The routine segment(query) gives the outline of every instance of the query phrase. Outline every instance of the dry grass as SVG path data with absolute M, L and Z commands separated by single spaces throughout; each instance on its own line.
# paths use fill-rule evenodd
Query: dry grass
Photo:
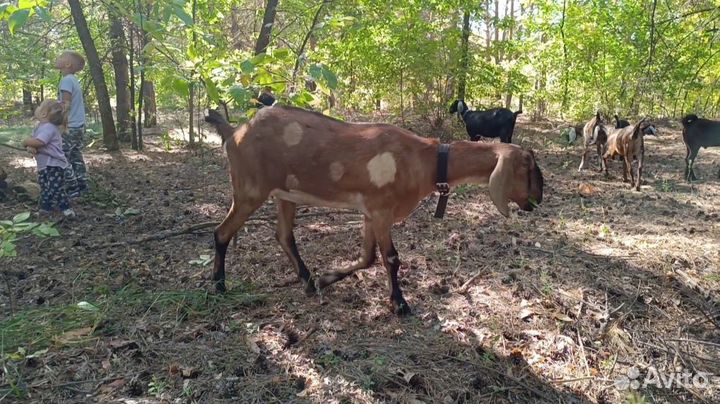
M 501 218 L 481 187 L 466 186 L 455 189 L 445 221 L 432 220 L 435 198 L 428 198 L 412 216 L 393 229 L 402 262 L 401 284 L 415 315 L 400 320 L 387 312 L 384 270 L 379 264 L 331 287 L 320 297 L 307 298 L 294 280 L 289 263 L 275 242 L 273 223 L 258 222 L 240 232 L 238 247 L 229 249 L 228 274 L 232 294 L 226 297 L 209 295 L 208 268 L 188 263 L 211 250 L 211 237 L 207 232 L 113 249 L 87 250 L 86 245 L 140 237 L 154 229 L 162 230 L 222 218 L 230 195 L 222 156 L 217 152 L 90 155 L 91 171 L 98 182 L 95 193 L 80 206 L 84 220 L 61 227 L 64 238 L 39 245 L 26 242 L 12 265 L 27 276 L 10 282 L 28 322 L 40 321 L 26 313 L 61 313 L 86 300 L 99 309 L 88 322 L 73 318 L 74 326 L 45 332 L 43 345 L 17 334 L 3 342 L 0 398 L 41 402 L 84 402 L 403 403 L 446 403 L 719 402 L 720 388 L 716 378 L 706 387 L 618 389 L 614 382 L 636 366 L 644 376 L 651 366 L 664 373 L 682 371 L 720 375 L 719 245 L 717 151 L 702 150 L 696 173 L 705 180 L 691 186 L 681 181 L 683 149 L 677 129 L 662 128 L 659 139 L 647 139 L 646 185 L 637 193 L 621 182 L 620 163 L 611 163 L 612 179 L 595 172 L 578 173 L 579 148 L 562 146 L 556 124 L 519 124 L 515 140 L 535 149 L 546 178 L 546 197 L 540 210 Z M 298 219 L 297 242 L 309 268 L 321 272 L 341 264 L 359 251 L 361 217 L 331 214 Z M 577 193 L 580 183 L 589 183 L 596 192 L 585 199 Z M 0 297 L 2 316 L 8 316 L 6 290 Z M 256 215 L 273 215 L 270 201 Z M 3 216 L 25 209 L 16 205 L 3 210 Z M 31 171 L 16 169 L 14 177 L 31 176 Z M 130 207 L 140 210 L 140 215 L 123 215 Z M 0 155 L 0 159 L 10 163 L 14 155 Z

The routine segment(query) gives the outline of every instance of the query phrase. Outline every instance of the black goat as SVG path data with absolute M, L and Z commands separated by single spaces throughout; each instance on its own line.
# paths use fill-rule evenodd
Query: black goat
M 687 153 L 685 160 L 686 163 L 684 176 L 687 181 L 697 180 L 694 174 L 693 167 L 694 162 L 701 147 L 705 148 L 709 147 L 720 146 L 720 122 L 701 118 L 694 114 L 689 114 L 682 118 L 681 122 L 683 126 L 683 140 L 686 146 Z
M 624 119 L 620 119 L 618 115 L 616 114 L 615 113 L 614 118 L 616 122 L 615 128 L 618 129 L 624 128 L 625 127 L 630 126 L 630 122 L 629 121 Z
M 467 132 L 472 141 L 477 141 L 481 137 L 486 137 L 490 138 L 499 137 L 501 142 L 506 143 L 511 143 L 517 116 L 522 113 L 522 109 L 514 112 L 506 108 L 495 108 L 487 110 L 477 111 L 470 111 L 466 103 L 462 100 L 455 100 L 450 107 L 450 113 L 457 113 L 465 123 Z
M 648 122 L 643 122 L 641 129 L 644 135 L 657 136 L 657 131 L 656 127 L 652 124 Z M 621 129 L 630 126 L 630 122 L 624 119 L 620 119 L 618 115 L 615 113 L 614 118 L 616 122 L 615 129 Z
M 264 107 L 265 106 L 273 106 L 276 101 L 275 97 L 270 93 L 266 91 L 262 91 L 257 98 L 257 99 L 255 107 L 260 108 Z

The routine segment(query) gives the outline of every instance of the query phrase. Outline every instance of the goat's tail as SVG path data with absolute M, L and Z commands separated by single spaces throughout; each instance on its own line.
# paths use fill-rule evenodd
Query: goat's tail
M 688 126 L 695 122 L 699 119 L 697 115 L 693 114 L 688 114 L 682 118 L 681 122 L 683 125 L 684 126 Z
M 522 109 L 519 109 L 519 110 L 513 113 L 514 117 L 517 118 L 517 116 L 523 113 Z
M 223 143 L 235 132 L 235 128 L 229 124 L 227 120 L 218 111 L 214 110 L 209 110 L 207 115 L 204 120 L 214 126 L 217 132 L 221 137 Z

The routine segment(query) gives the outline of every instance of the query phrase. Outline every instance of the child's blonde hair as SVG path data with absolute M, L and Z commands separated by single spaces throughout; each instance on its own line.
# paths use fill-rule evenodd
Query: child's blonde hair
M 63 105 L 59 102 L 55 100 L 49 99 L 45 99 L 35 110 L 34 114 L 35 118 L 41 121 L 46 120 L 51 123 L 55 125 L 60 125 L 63 123 L 64 119 Z
M 85 60 L 81 54 L 75 51 L 67 50 L 61 53 L 56 60 L 64 64 L 68 63 L 72 68 L 73 73 L 77 72 L 83 69 L 85 65 Z

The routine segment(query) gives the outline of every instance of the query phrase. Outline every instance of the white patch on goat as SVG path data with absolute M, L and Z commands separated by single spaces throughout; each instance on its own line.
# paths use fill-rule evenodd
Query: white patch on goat
M 294 174 L 293 176 L 292 174 L 287 176 L 286 181 L 286 187 L 291 190 L 299 188 L 300 182 L 299 184 L 299 180 Z
M 388 257 L 388 262 L 393 265 L 398 261 L 398 256 L 396 255 L 392 255 Z
M 370 177 L 370 181 L 379 188 L 390 183 L 394 182 L 397 169 L 395 160 L 391 152 L 385 152 L 379 154 L 374 157 L 367 163 L 367 167 Z
M 330 178 L 335 182 L 339 181 L 342 177 L 344 174 L 345 169 L 344 168 L 343 164 L 339 162 L 334 162 L 330 164 Z
M 370 212 L 365 205 L 365 201 L 363 195 L 359 193 L 348 194 L 344 194 L 335 200 L 326 200 L 304 192 L 295 190 L 286 191 L 278 189 L 275 189 L 270 192 L 270 195 L 283 200 L 295 203 L 299 205 L 306 205 L 344 209 L 357 209 L 367 216 L 370 216 Z
M 300 143 L 302 139 L 303 135 L 303 130 L 300 124 L 296 122 L 292 122 L 285 127 L 283 131 L 283 139 L 288 146 L 294 146 Z

